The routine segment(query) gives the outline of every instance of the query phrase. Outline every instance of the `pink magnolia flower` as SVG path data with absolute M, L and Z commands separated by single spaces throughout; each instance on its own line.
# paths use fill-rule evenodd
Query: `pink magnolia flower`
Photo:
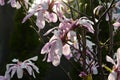
M 35 70 L 38 74 L 39 72 L 39 70 L 37 66 L 33 63 L 31 62 L 34 61 L 35 61 L 39 58 L 37 56 L 26 60 L 22 62 L 17 59 L 14 59 L 11 61 L 15 63 L 16 61 L 16 64 L 7 64 L 6 68 L 7 68 L 6 72 L 10 75 L 11 75 L 12 78 L 16 72 L 17 74 L 17 76 L 20 80 L 23 76 L 23 73 L 25 72 L 23 72 L 25 68 L 27 70 L 29 75 L 32 75 L 35 79 L 35 75 L 33 70 Z
M 109 74 L 108 79 L 109 80 L 120 80 L 120 48 L 118 48 L 117 51 L 116 55 L 117 59 L 117 65 L 115 62 L 111 57 L 107 56 L 106 57 L 106 61 L 112 63 L 114 65 L 113 68 L 112 72 Z
M 55 0 L 40 0 L 40 3 L 35 6 L 23 20 L 22 23 L 23 23 L 32 16 L 36 13 L 39 14 L 37 16 L 36 25 L 38 26 L 39 30 L 44 28 L 45 24 L 45 21 L 50 22 L 57 22 L 58 18 L 56 17 L 59 16 L 60 13 L 62 17 L 62 8 L 61 10 L 62 6 L 60 5 L 62 5 L 60 1 L 58 0 L 59 1 Z
M 2 7 L 5 3 L 4 0 L 0 0 L 0 4 Z
M 47 62 L 53 62 L 51 63 L 55 66 L 58 66 L 60 63 L 60 59 L 62 55 L 62 42 L 60 38 L 59 37 L 59 31 L 55 30 L 54 33 L 54 34 L 48 43 L 45 44 L 41 51 L 41 54 L 47 54 Z M 46 60 L 46 57 L 45 58 Z

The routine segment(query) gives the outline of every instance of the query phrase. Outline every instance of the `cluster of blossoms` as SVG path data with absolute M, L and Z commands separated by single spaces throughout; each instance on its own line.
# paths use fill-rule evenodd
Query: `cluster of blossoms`
M 78 34 L 76 29 L 81 29 L 85 30 L 86 33 L 94 34 L 95 32 L 94 27 L 97 22 L 100 22 L 98 18 L 98 20 L 95 18 L 92 22 L 92 19 L 85 16 L 82 16 L 76 19 L 72 19 L 65 16 L 65 11 L 67 11 L 67 9 L 66 2 L 63 0 L 40 0 L 37 3 L 33 2 L 34 3 L 33 5 L 28 1 L 30 0 L 10 0 L 6 3 L 12 4 L 10 5 L 15 8 L 20 9 L 22 5 L 26 5 L 24 6 L 29 10 L 27 14 L 23 19 L 22 23 L 24 23 L 33 16 L 36 15 L 36 22 L 35 22 L 39 32 L 46 26 L 45 24 L 46 22 L 51 23 L 51 22 L 54 23 L 59 22 L 59 25 L 47 31 L 44 35 L 45 36 L 46 36 L 50 33 L 53 33 L 53 35 L 50 39 L 43 47 L 41 50 L 41 54 L 45 54 L 44 61 L 47 60 L 47 62 L 51 62 L 54 66 L 58 66 L 60 63 L 61 57 L 64 56 L 65 56 L 66 59 L 69 60 L 73 57 L 75 61 L 80 63 L 80 65 L 87 71 L 81 71 L 79 75 L 81 77 L 86 76 L 89 74 L 98 74 L 98 70 L 96 69 L 101 65 L 98 65 L 97 53 L 96 55 L 95 52 L 92 47 L 96 45 L 88 39 L 92 39 L 91 38 L 88 34 L 88 36 L 85 35 L 84 37 L 86 41 L 85 40 L 86 43 L 85 44 L 82 40 L 83 38 L 81 34 Z M 33 69 L 34 70 L 38 73 L 39 73 L 39 71 L 38 67 L 33 64 L 32 61 L 36 61 L 37 59 L 37 57 L 33 57 L 33 58 L 28 59 L 23 62 L 19 61 L 18 59 L 14 59 L 12 62 L 16 63 L 14 64 L 7 64 L 7 69 L 5 73 L 5 76 L 0 76 L 0 80 L 9 80 L 13 77 L 16 72 L 17 74 L 17 76 L 20 80 L 23 76 L 24 70 L 25 68 L 30 76 L 31 74 L 35 79 L 35 77 Z M 120 49 L 118 49 L 117 54 L 117 65 L 108 55 L 106 58 L 107 61 L 112 63 L 113 65 L 114 63 L 114 68 L 108 77 L 108 80 L 120 80 L 118 79 L 120 76 L 119 67 L 120 65 L 119 64 L 120 58 L 119 60 L 120 53 Z M 120 25 L 120 14 L 116 13 L 116 9 L 120 9 L 120 1 L 118 2 L 116 2 L 114 7 L 112 7 L 112 20 L 114 21 L 113 25 L 115 31 Z M 104 8 L 110 7 L 112 6 L 108 3 L 106 6 L 102 5 L 98 5 L 94 10 L 93 12 L 95 17 L 96 14 L 100 14 L 98 13 Z M 106 21 L 109 21 L 110 19 L 109 14 L 110 16 L 109 10 L 106 14 Z M 0 0 L 0 4 L 2 7 L 5 3 L 5 1 L 4 0 Z M 84 49 L 84 43 L 85 45 L 85 52 Z M 70 2 L 69 0 L 67 1 Z M 30 5 L 30 9 L 29 7 Z

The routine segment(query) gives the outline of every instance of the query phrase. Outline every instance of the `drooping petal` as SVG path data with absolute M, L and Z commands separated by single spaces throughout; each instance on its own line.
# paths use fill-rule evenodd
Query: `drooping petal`
M 55 56 L 54 57 L 54 61 L 53 59 L 52 63 L 54 66 L 58 66 L 60 63 L 60 58 L 62 58 L 58 55 L 57 55 Z
M 18 67 L 17 70 L 17 76 L 20 80 L 23 76 L 23 71 L 21 67 Z
M 35 14 L 35 11 L 30 12 L 28 15 L 25 16 L 22 22 L 23 23 L 33 15 Z
M 95 30 L 94 29 L 92 25 L 95 24 L 93 22 L 86 17 L 82 17 L 78 20 L 77 24 L 79 24 L 86 28 L 89 32 L 94 33 Z
M 107 56 L 106 57 L 106 61 L 112 63 L 114 65 L 116 65 L 115 62 L 111 57 Z
M 33 67 L 34 70 L 38 73 L 39 73 L 39 69 L 35 64 L 31 63 L 28 64 Z
M 32 75 L 33 71 L 32 67 L 31 66 L 27 66 L 26 69 L 28 71 L 29 75 Z
M 45 22 L 44 18 L 43 13 L 39 11 L 36 22 L 37 27 L 38 25 L 39 30 L 44 28 L 45 24 Z
M 13 77 L 15 73 L 17 70 L 18 69 L 13 67 L 12 71 L 11 72 L 11 77 Z
M 119 66 L 120 64 L 120 48 L 117 49 L 117 55 L 116 53 L 117 59 L 117 66 Z
M 45 44 L 41 50 L 41 54 L 44 54 L 49 52 L 50 44 L 49 42 Z
M 66 44 L 63 46 L 63 55 L 67 56 L 71 54 L 71 52 L 70 45 Z
M 108 79 L 109 80 L 116 80 L 117 76 L 117 73 L 114 71 L 113 71 L 109 74 Z

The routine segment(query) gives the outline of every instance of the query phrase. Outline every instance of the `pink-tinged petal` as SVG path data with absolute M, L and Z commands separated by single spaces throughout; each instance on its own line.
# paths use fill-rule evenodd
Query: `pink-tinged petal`
M 87 28 L 89 32 L 94 33 L 94 30 L 91 24 L 87 23 L 82 25 Z
M 10 0 L 7 2 L 12 4 L 11 5 L 13 8 L 16 7 L 16 0 Z
M 109 74 L 108 79 L 109 80 L 116 80 L 117 76 L 117 73 L 114 71 L 113 71 Z
M 9 80 L 3 76 L 0 76 L 0 80 Z
M 79 24 L 87 29 L 89 32 L 94 33 L 95 30 L 94 29 L 92 25 L 94 25 L 94 23 L 86 17 L 81 17 L 76 24 Z
M 115 22 L 113 25 L 113 26 L 118 27 L 120 26 L 120 23 L 119 22 Z
M 55 22 L 53 23 L 57 22 L 57 15 L 54 13 L 49 13 L 47 11 L 45 16 L 48 20 L 48 22 Z
M 115 22 L 113 25 L 115 30 L 119 28 L 117 27 L 120 27 L 120 23 L 119 22 Z
M 41 54 L 44 54 L 49 52 L 50 45 L 49 41 L 48 44 L 47 42 L 41 50 Z
M 39 12 L 37 18 L 36 25 L 38 26 L 39 30 L 43 29 L 45 25 L 45 21 L 43 15 L 43 13 L 41 12 Z
M 23 76 L 23 71 L 21 67 L 18 67 L 17 70 L 17 76 L 20 80 Z
M 54 55 L 56 55 L 55 52 L 56 43 L 57 42 L 53 41 L 49 44 L 51 44 L 51 46 L 50 50 L 48 54 L 47 62 L 52 62 L 54 59 Z
M 71 54 L 71 52 L 70 45 L 66 44 L 63 46 L 63 55 L 67 56 Z
M 6 70 L 4 78 L 5 77 L 6 78 L 6 80 L 10 80 L 10 75 Z
M 0 4 L 2 7 L 5 3 L 4 0 L 0 0 Z
M 55 56 L 54 57 L 54 61 L 53 59 L 52 63 L 54 66 L 58 66 L 60 63 L 60 58 L 62 58 L 58 55 L 57 55 Z
M 35 11 L 30 12 L 28 15 L 25 16 L 22 22 L 23 23 L 33 15 L 35 14 Z
M 112 63 L 114 65 L 116 65 L 115 62 L 111 57 L 107 56 L 106 57 L 106 61 Z

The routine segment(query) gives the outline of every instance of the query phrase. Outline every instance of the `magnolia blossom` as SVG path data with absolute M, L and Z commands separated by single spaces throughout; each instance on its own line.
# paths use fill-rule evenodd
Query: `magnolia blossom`
M 0 0 L 0 4 L 2 7 L 5 3 L 4 0 Z
M 113 68 L 112 72 L 109 74 L 108 79 L 109 80 L 120 80 L 120 48 L 118 48 L 117 51 L 116 55 L 117 59 L 117 65 L 115 62 L 111 57 L 107 56 L 106 57 L 106 61 L 107 61 L 113 64 L 114 65 Z
M 39 68 L 33 63 L 31 62 L 34 61 L 35 61 L 39 58 L 37 56 L 26 60 L 22 62 L 17 59 L 14 59 L 11 61 L 17 64 L 7 64 L 6 69 L 7 67 L 6 73 L 8 73 L 12 78 L 16 72 L 17 74 L 17 76 L 20 80 L 23 76 L 23 73 L 25 72 L 23 72 L 25 68 L 27 70 L 29 75 L 32 75 L 35 79 L 34 69 L 38 74 L 39 72 Z
M 59 37 L 59 31 L 55 30 L 54 33 L 54 34 L 48 43 L 45 44 L 41 51 L 41 54 L 47 54 L 48 55 L 47 58 L 47 62 L 53 62 L 51 63 L 55 66 L 58 66 L 60 63 L 60 59 L 62 55 L 62 45 L 63 47 L 61 39 Z M 46 57 L 45 58 L 46 60 Z
M 62 5 L 60 1 L 58 0 L 59 1 L 55 0 L 40 0 L 40 3 L 35 5 L 34 8 L 32 8 L 28 15 L 23 19 L 22 23 L 23 23 L 32 16 L 36 13 L 37 13 L 37 17 L 36 24 L 38 26 L 39 30 L 44 28 L 45 24 L 45 21 L 50 22 L 57 22 L 58 19 L 57 16 L 62 16 L 62 9 L 60 8 L 64 7 L 60 5 Z

